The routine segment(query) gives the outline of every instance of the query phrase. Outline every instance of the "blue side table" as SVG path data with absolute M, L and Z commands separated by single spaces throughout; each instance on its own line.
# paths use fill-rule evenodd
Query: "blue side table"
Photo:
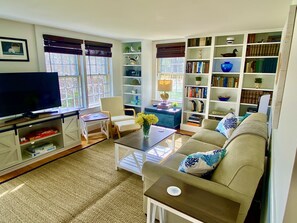
M 150 106 L 145 108 L 145 113 L 148 114 L 153 114 L 157 116 L 159 120 L 157 124 L 155 125 L 160 126 L 161 126 L 169 128 L 173 128 L 175 129 L 179 128 L 181 121 L 181 108 L 172 109 L 174 108 L 166 109 L 159 109 L 156 107 Z

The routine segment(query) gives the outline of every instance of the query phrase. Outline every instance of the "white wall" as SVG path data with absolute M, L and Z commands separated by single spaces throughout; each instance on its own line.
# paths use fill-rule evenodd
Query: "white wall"
M 0 19 L 0 36 L 3 37 L 10 37 L 14 38 L 27 39 L 28 48 L 29 56 L 29 62 L 12 62 L 0 61 L 0 72 L 10 72 L 33 71 L 38 71 L 39 69 L 38 64 L 36 44 L 34 28 L 34 25 L 30 24 L 16 22 L 8 20 Z
M 289 196 L 289 193 L 294 164 L 297 145 L 297 101 L 297 27 L 297 23 L 295 23 L 294 31 L 287 74 L 280 117 L 278 130 L 277 128 L 272 131 L 271 164 L 270 198 L 271 196 L 270 205 L 271 210 L 270 219 L 270 223 L 279 223 L 283 222 L 288 196 L 291 198 L 291 193 Z M 292 204 L 296 210 L 297 203 L 296 192 L 297 188 L 292 185 L 290 193 L 295 192 L 295 199 L 291 200 L 289 204 L 292 208 Z M 294 222 L 287 219 L 290 219 L 296 222 L 297 216 L 297 212 L 287 212 L 288 216 L 286 216 L 287 222 Z M 295 167 L 294 174 L 296 175 L 295 171 L 297 171 Z
M 91 35 L 65 30 L 50 27 L 40 26 L 32 24 L 16 22 L 8 20 L 0 19 L 0 28 L 1 32 L 0 36 L 5 37 L 11 37 L 16 38 L 27 39 L 28 43 L 28 47 L 30 62 L 6 62 L 0 61 L 0 72 L 11 72 L 34 71 L 45 71 L 45 61 L 43 47 L 43 34 L 48 34 L 55 35 L 64 36 L 72 38 L 77 38 L 85 40 L 104 42 L 113 44 L 112 51 L 112 55 L 113 85 L 113 91 L 114 95 L 121 95 L 121 77 L 120 61 L 121 49 L 121 43 L 120 41 L 108 38 Z

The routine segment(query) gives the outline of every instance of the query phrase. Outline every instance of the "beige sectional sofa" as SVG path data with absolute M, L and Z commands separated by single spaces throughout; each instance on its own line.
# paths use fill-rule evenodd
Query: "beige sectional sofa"
M 240 207 L 237 222 L 244 222 L 259 182 L 264 172 L 264 162 L 267 137 L 267 126 L 266 122 L 267 118 L 265 114 L 255 113 L 248 117 L 237 127 L 228 140 L 223 135 L 218 132 L 214 131 L 218 123 L 216 120 L 203 120 L 202 127 L 179 149 L 167 159 L 160 164 L 149 162 L 145 162 L 143 167 L 144 183 L 144 192 L 156 181 L 163 175 L 169 175 L 197 187 L 237 202 L 240 203 Z M 205 179 L 184 173 L 178 171 L 179 163 L 188 155 L 197 152 L 207 151 L 221 148 L 226 147 L 227 151 L 226 155 L 214 171 L 210 179 Z M 185 222 L 175 215 L 168 213 L 168 222 L 176 223 L 177 222 Z M 146 199 L 144 196 L 144 211 L 146 211 Z

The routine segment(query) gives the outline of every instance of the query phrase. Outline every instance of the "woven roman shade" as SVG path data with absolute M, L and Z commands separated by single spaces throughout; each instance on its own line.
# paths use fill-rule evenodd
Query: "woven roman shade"
M 177 42 L 177 43 L 159 44 L 156 45 L 157 49 L 157 53 L 156 57 L 159 58 L 179 57 L 184 57 L 185 55 L 185 42 Z
M 44 40 L 44 48 L 45 52 L 58 53 L 69 54 L 82 55 L 82 52 L 81 45 L 83 42 L 83 40 L 65 37 L 56 36 L 44 34 L 43 36 Z
M 112 44 L 106 43 L 97 42 L 85 40 L 85 45 L 86 55 L 89 56 L 106 57 L 112 57 L 112 53 L 111 50 Z

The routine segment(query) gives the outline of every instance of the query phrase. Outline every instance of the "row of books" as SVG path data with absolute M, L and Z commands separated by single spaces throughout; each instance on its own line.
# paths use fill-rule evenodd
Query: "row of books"
M 251 45 L 247 47 L 246 56 L 278 56 L 280 45 L 281 44 L 272 44 L 270 45 Z
M 56 149 L 56 146 L 52 143 L 46 143 L 42 144 L 35 144 L 29 147 L 24 150 L 25 154 L 29 156 L 30 157 L 34 157 L 47 153 Z
M 227 87 L 236 88 L 238 87 L 239 79 L 238 77 L 231 77 L 217 76 L 213 76 L 212 79 L 212 86 L 217 87 Z
M 265 94 L 269 94 L 271 95 L 269 104 L 271 104 L 272 98 L 272 92 L 265 91 L 261 91 L 255 90 L 257 91 L 251 90 L 243 90 L 241 94 L 241 103 L 256 104 L 260 103 L 259 102 L 260 97 Z
M 186 73 L 208 73 L 209 71 L 209 62 L 196 61 L 194 62 L 187 62 L 186 71 Z
M 248 37 L 248 43 L 256 43 L 256 41 L 261 43 L 262 42 L 280 42 L 281 40 L 281 35 L 267 35 L 267 37 L 265 38 L 261 37 L 261 39 L 259 38 L 257 38 L 257 34 L 249 34 Z M 258 40 L 260 41 L 257 41 Z
M 267 59 L 262 59 L 247 61 L 245 65 L 245 72 L 250 73 L 274 73 L 276 72 L 277 64 L 277 58 L 265 58 Z
M 196 38 L 188 39 L 188 47 L 203 46 L 210 46 L 211 44 L 211 37 L 203 37 L 199 38 Z
M 207 98 L 207 88 L 203 87 L 190 87 L 186 86 L 185 89 L 185 97 L 203 98 Z

